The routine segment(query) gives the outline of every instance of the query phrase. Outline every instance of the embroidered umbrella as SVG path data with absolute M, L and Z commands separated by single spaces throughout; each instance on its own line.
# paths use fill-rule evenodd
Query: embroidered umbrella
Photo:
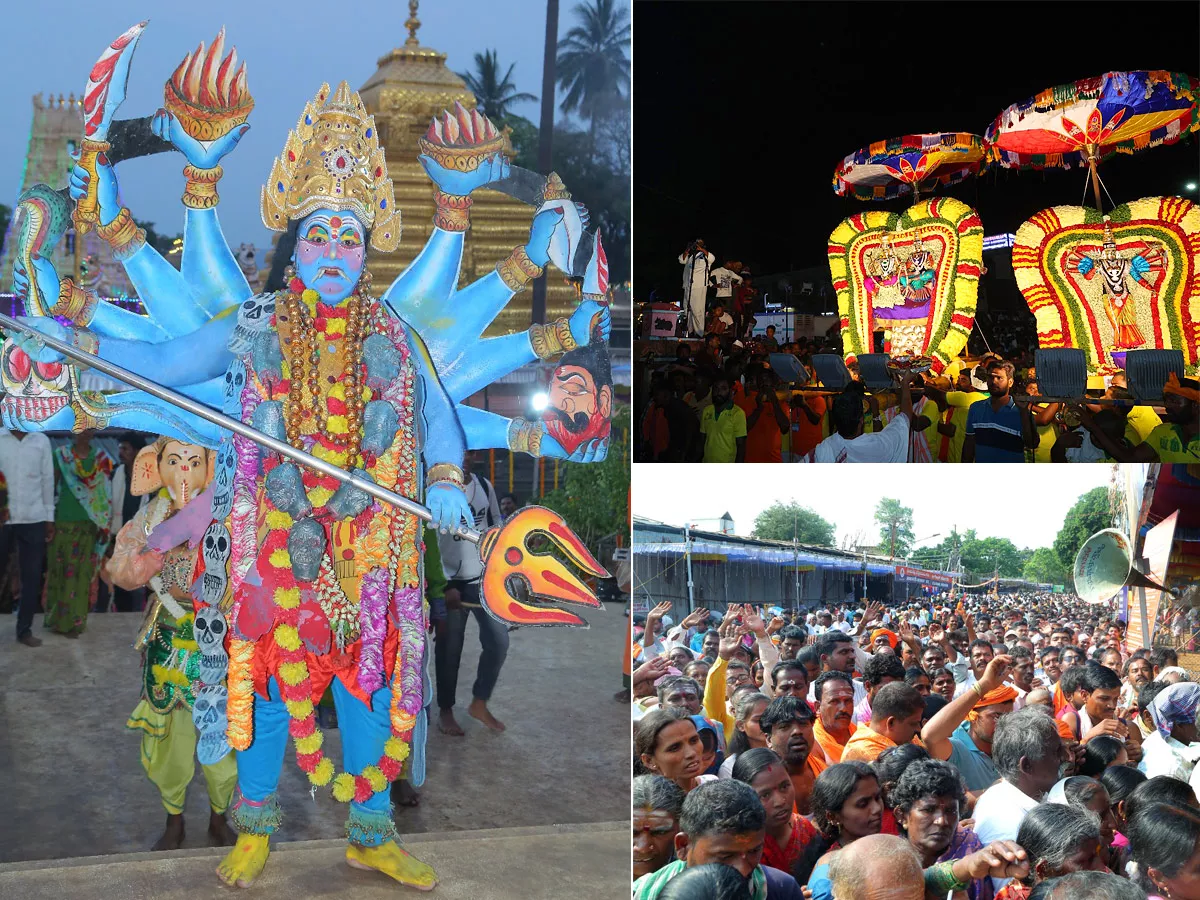
M 1174 143 L 1200 128 L 1200 115 L 1196 100 L 1200 82 L 1187 74 L 1162 71 L 1112 72 L 1045 90 L 1029 100 L 1007 107 L 986 130 L 984 137 L 989 159 L 1006 168 L 1068 168 L 1088 166 L 1097 210 L 1101 210 L 1100 185 L 1097 164 L 1114 153 L 1131 154 L 1149 147 Z
M 840 196 L 852 196 L 861 200 L 887 200 L 911 192 L 918 201 L 922 192 L 931 193 L 938 185 L 945 186 L 959 182 L 979 172 L 987 163 L 988 154 L 985 141 L 978 135 L 967 133 L 935 133 L 904 136 L 874 143 L 847 156 L 835 171 L 833 181 L 834 191 Z

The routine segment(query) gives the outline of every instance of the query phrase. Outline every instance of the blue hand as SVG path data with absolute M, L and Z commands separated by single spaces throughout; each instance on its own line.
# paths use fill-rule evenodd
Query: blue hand
M 473 519 L 467 499 L 462 489 L 448 482 L 439 482 L 428 490 L 426 498 L 427 504 L 433 516 L 431 524 L 444 533 L 451 531 L 464 522 L 471 523 Z
M 510 172 L 510 163 L 501 153 L 497 153 L 482 161 L 474 171 L 464 172 L 446 169 L 426 154 L 422 154 L 418 158 L 427 175 L 431 178 L 443 193 L 458 196 L 466 196 L 476 189 L 491 183 L 509 178 Z
M 609 438 L 605 437 L 586 442 L 576 449 L 567 459 L 572 462 L 589 463 L 603 461 L 607 455 L 609 443 Z
M 171 143 L 187 160 L 194 168 L 207 169 L 215 167 L 223 157 L 233 150 L 244 135 L 250 128 L 249 123 L 239 126 L 220 138 L 210 142 L 202 142 L 188 135 L 174 115 L 161 108 L 151 122 L 152 132 L 157 136 Z
M 34 335 L 14 331 L 8 335 L 33 361 L 43 363 L 60 363 L 66 360 L 61 353 L 46 346 Z M 40 316 L 18 316 L 13 318 L 22 324 L 35 329 L 41 333 L 65 342 L 69 342 L 67 329 L 52 318 Z
M 96 169 L 100 224 L 109 225 L 119 214 L 121 207 L 118 184 L 113 167 L 97 160 Z M 86 194 L 91 173 L 77 164 L 72 170 L 69 182 L 69 194 L 73 200 L 78 201 Z
M 564 216 L 560 209 L 546 209 L 534 217 L 530 230 L 530 237 L 525 249 L 531 261 L 537 265 L 544 267 L 549 259 L 549 253 L 550 243 L 556 228 L 563 220 Z
M 571 334 L 577 344 L 582 347 L 592 342 L 594 329 L 598 327 L 600 334 L 600 340 L 604 342 L 608 341 L 611 331 L 611 314 L 608 305 L 591 300 L 583 300 L 572 314 L 569 321 Z

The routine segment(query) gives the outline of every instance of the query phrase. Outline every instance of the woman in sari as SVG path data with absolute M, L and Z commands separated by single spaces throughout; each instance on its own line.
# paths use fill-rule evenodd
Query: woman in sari
M 112 459 L 100 448 L 92 444 L 94 430 L 87 430 L 75 436 L 74 441 L 53 450 L 57 498 L 51 539 L 47 553 L 47 571 L 44 627 L 69 638 L 77 638 L 85 629 L 88 612 L 96 602 L 101 558 L 108 542 L 112 518 L 109 482 L 114 467 Z
M 954 862 L 984 848 L 974 832 L 959 825 L 961 811 L 965 808 L 966 799 L 962 779 L 953 764 L 938 760 L 922 759 L 908 766 L 888 794 L 900 835 L 906 838 L 921 858 L 922 868 L 928 868 L 939 862 Z M 968 900 L 991 900 L 993 893 L 991 880 L 986 877 L 970 881 L 965 889 Z

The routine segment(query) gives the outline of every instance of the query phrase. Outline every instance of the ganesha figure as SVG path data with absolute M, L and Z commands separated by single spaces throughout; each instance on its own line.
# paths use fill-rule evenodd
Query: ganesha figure
M 153 118 L 152 131 L 185 157 L 183 253 L 177 270 L 149 245 L 124 206 L 102 137 L 125 86 L 87 93 L 85 151 L 71 176 L 70 195 L 121 260 L 148 313 L 142 317 L 109 305 L 58 275 L 42 254 L 19 251 L 15 270 L 30 326 L 212 407 L 299 451 L 424 505 L 432 526 L 451 532 L 472 521 L 460 466 L 468 449 L 496 447 L 579 461 L 602 459 L 608 450 L 612 389 L 608 360 L 607 268 L 600 239 L 582 232 L 588 219 L 555 176 L 544 180 L 527 242 L 475 283 L 457 286 L 474 190 L 490 185 L 501 190 L 512 174 L 501 136 L 484 116 L 459 106 L 436 119 L 418 146 L 437 201 L 434 228 L 422 252 L 381 295 L 373 291 L 367 248 L 387 253 L 400 242 L 401 216 L 374 121 L 349 85 L 322 86 L 301 113 L 261 191 L 261 216 L 291 260 L 283 289 L 254 296 L 216 221 L 223 161 L 251 125 L 245 71 L 225 58 L 223 32 L 210 48 L 188 56 L 167 85 L 165 107 Z M 201 762 L 221 753 L 220 725 L 236 755 L 237 778 L 229 813 L 238 840 L 217 871 L 229 886 L 247 887 L 261 874 L 282 815 L 276 789 L 289 736 L 308 779 L 348 804 L 346 861 L 424 890 L 437 884 L 434 871 L 399 847 L 387 787 L 403 773 L 414 786 L 424 779 L 426 633 L 422 522 L 410 509 L 394 506 L 146 394 L 130 390 L 88 410 L 89 421 L 148 430 L 218 449 L 202 515 L 168 518 L 147 537 L 147 547 L 161 552 L 186 542 L 200 553 L 189 589 L 196 623 L 227 622 L 222 653 L 202 652 L 196 666 L 201 678 L 227 661 L 224 692 L 204 690 L 196 700 Z M 482 538 L 489 613 L 522 624 L 584 624 L 575 614 L 545 604 L 546 599 L 600 606 L 593 593 L 562 560 L 595 577 L 606 573 L 556 514 L 530 507 Z M 502 337 L 481 337 L 496 315 L 551 262 L 581 282 L 582 302 L 569 317 Z M 466 398 L 518 367 L 540 359 L 558 362 L 554 415 L 538 420 L 509 419 L 462 405 Z M 331 688 L 342 736 L 343 773 L 325 755 L 313 705 Z M 0 406 L 6 425 L 27 430 L 78 427 L 75 400 L 31 421 L 20 406 Z M 126 76 L 125 58 L 142 25 L 115 41 L 92 73 L 93 81 Z M 31 208 L 27 241 L 46 242 L 63 218 Z M 24 335 L 14 338 L 35 364 L 62 363 L 62 355 Z M 532 554 L 523 538 L 535 529 L 557 548 L 556 557 Z M 75 322 L 62 327 L 47 312 Z
M 212 617 L 221 615 L 215 608 L 198 617 L 192 608 L 191 583 L 199 551 L 186 541 L 161 553 L 147 547 L 147 539 L 159 524 L 180 514 L 190 503 L 207 504 L 209 498 L 200 496 L 212 478 L 215 453 L 203 447 L 163 437 L 139 452 L 132 466 L 131 491 L 135 496 L 155 495 L 118 533 L 113 553 L 105 568 L 114 585 L 129 590 L 150 586 L 151 597 L 136 645 L 143 653 L 142 698 L 125 725 L 143 733 L 140 756 L 144 770 L 159 792 L 168 817 L 165 830 L 153 850 L 179 849 L 185 834 L 183 812 L 186 790 L 193 777 L 198 734 L 192 718 L 198 694 L 224 691 L 224 670 L 201 669 L 204 644 L 214 645 Z M 226 746 L 218 758 L 200 756 L 211 808 L 208 837 L 217 845 L 233 843 L 234 837 L 225 819 L 237 778 L 236 762 Z

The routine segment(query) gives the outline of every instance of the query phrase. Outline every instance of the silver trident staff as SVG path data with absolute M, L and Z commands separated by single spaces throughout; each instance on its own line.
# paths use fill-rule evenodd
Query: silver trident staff
M 7 330 L 23 333 L 77 362 L 101 372 L 233 433 L 240 435 L 269 450 L 360 490 L 378 500 L 391 505 L 427 521 L 432 521 L 432 514 L 427 507 L 370 481 L 364 480 L 330 463 L 268 435 L 238 420 L 223 414 L 199 402 L 81 349 L 49 336 L 6 315 L 0 313 L 0 326 Z M 483 534 L 460 524 L 449 533 L 478 545 L 482 539 Z

